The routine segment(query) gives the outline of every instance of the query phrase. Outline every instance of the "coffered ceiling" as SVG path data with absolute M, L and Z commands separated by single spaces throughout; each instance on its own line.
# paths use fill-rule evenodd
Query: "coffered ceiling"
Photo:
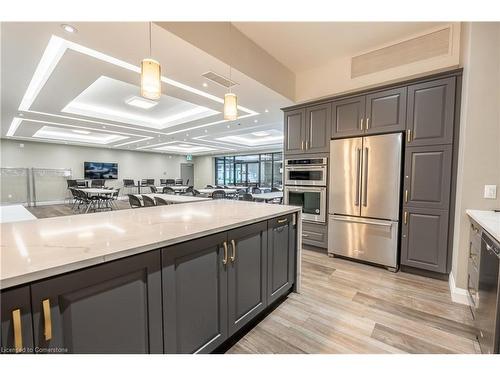
M 233 152 L 248 152 L 281 148 L 283 134 L 281 107 L 291 104 L 289 100 L 233 68 L 230 78 L 238 84 L 232 89 L 239 97 L 239 118 L 235 121 L 224 121 L 222 114 L 223 98 L 226 88 L 201 76 L 209 71 L 227 77 L 230 73 L 227 65 L 153 23 L 152 54 L 162 64 L 162 97 L 157 101 L 144 100 L 140 95 L 140 60 L 149 55 L 148 25 L 144 23 L 72 23 L 78 32 L 70 33 L 63 30 L 60 23 L 3 23 L 1 31 L 2 43 L 1 136 L 14 139 L 73 144 L 153 152 L 200 155 Z

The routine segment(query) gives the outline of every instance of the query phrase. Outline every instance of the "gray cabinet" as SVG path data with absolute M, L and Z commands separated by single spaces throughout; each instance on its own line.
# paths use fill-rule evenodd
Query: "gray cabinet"
M 406 87 L 402 87 L 366 95 L 366 110 L 365 127 L 367 135 L 368 134 L 403 131 L 405 129 L 406 113 Z
M 0 292 L 0 309 L 1 323 L 0 327 L 1 347 L 1 353 L 32 353 L 34 348 L 33 343 L 32 319 L 30 293 L 29 286 L 26 286 L 3 291 Z
M 232 230 L 227 233 L 228 244 L 230 245 L 230 249 L 227 275 L 228 273 L 228 323 L 229 335 L 232 335 L 265 309 L 267 305 L 267 260 L 268 262 L 267 224 L 265 221 Z
M 448 221 L 448 211 L 443 210 L 412 208 L 409 207 L 404 209 L 403 218 L 401 256 L 401 264 L 412 267 L 440 273 L 446 273 L 447 259 Z
M 437 144 L 451 144 L 453 140 L 453 131 L 455 107 L 455 77 L 453 77 L 416 84 L 408 87 L 408 108 L 406 126 L 407 124 L 407 142 L 408 146 L 434 145 Z
M 328 248 L 328 226 L 324 224 L 320 224 L 307 222 L 302 222 L 302 240 L 303 244 L 310 245 L 322 248 Z
M 359 135 L 364 133 L 364 126 L 363 122 L 365 117 L 365 95 L 336 101 L 334 101 L 332 105 L 332 128 L 331 132 L 332 138 L 339 138 Z
M 301 153 L 304 149 L 304 144 L 306 136 L 305 133 L 305 109 L 292 110 L 294 111 L 285 112 L 284 125 L 285 123 L 284 153 Z
M 295 252 L 294 252 L 296 237 L 296 228 L 293 224 L 293 219 L 292 214 L 284 217 L 274 219 L 268 221 L 269 228 L 268 231 L 268 264 L 267 271 L 268 275 L 267 290 L 267 296 L 269 304 L 273 302 L 286 293 L 292 288 L 294 282 L 295 266 Z
M 227 317 L 227 263 L 227 253 L 224 249 L 224 243 L 227 249 L 227 233 L 221 233 L 175 245 L 162 250 L 162 263 L 163 305 L 165 353 L 209 353 L 228 338 Z
M 306 108 L 305 135 L 305 140 L 304 149 L 305 153 L 323 153 L 329 151 L 331 120 L 331 104 L 329 103 Z
M 95 353 L 161 353 L 163 348 L 162 332 L 160 254 L 159 250 L 130 257 L 33 283 L 31 287 L 31 296 L 33 316 L 34 343 L 42 352 Z
M 407 147 L 405 159 L 404 186 L 404 201 L 406 206 L 411 207 L 423 207 L 447 210 L 449 206 L 451 181 L 452 145 L 438 145 L 433 146 Z

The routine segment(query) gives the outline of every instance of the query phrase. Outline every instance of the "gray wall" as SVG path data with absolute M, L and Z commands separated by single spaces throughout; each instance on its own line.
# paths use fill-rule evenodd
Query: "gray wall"
M 467 274 L 469 223 L 465 210 L 470 209 L 490 210 L 496 208 L 500 208 L 500 189 L 495 200 L 483 198 L 484 184 L 495 184 L 500 187 L 500 29 L 500 23 L 484 23 L 475 22 L 462 24 L 461 64 L 464 68 L 461 113 L 455 224 L 453 251 L 452 273 L 457 287 L 466 289 L 467 279 Z
M 193 157 L 194 167 L 194 183 L 195 187 L 199 188 L 204 187 L 208 184 L 214 184 L 215 171 L 214 170 L 215 166 L 214 157 L 212 156 L 197 156 Z

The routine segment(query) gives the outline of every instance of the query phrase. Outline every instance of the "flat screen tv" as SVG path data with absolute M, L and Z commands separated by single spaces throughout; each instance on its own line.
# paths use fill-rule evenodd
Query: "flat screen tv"
M 85 179 L 118 179 L 118 164 L 116 163 L 89 162 L 84 162 L 84 175 Z

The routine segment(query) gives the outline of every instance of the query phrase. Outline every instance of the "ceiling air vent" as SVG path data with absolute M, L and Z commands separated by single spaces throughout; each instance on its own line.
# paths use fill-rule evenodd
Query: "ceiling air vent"
M 226 88 L 229 88 L 234 86 L 238 84 L 237 83 L 231 80 L 212 71 L 210 71 L 203 74 L 202 75 L 202 76 L 211 81 L 217 84 Z

